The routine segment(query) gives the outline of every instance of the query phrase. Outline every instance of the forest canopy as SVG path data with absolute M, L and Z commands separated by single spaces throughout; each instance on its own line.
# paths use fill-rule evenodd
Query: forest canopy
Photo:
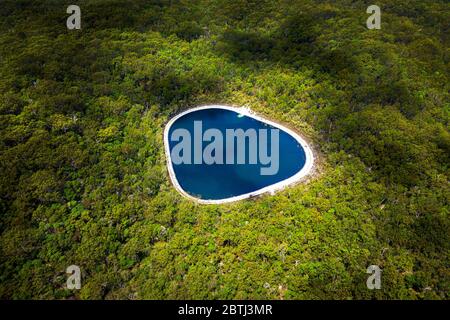
M 449 104 L 449 38 L 450 4 L 446 1 L 376 1 L 382 12 L 381 30 L 367 30 L 367 1 L 273 0 L 95 0 L 75 1 L 82 11 L 81 30 L 66 29 L 68 1 L 6 0 L 0 4 L 0 298 L 11 299 L 450 299 L 450 270 L 449 165 L 450 161 Z M 190 107 L 216 102 L 247 107 L 298 130 L 312 143 L 319 160 L 315 174 L 309 180 L 277 193 L 225 205 L 200 205 L 182 197 L 172 186 L 166 169 L 163 141 L 164 126 L 172 116 Z M 66 289 L 66 267 L 78 264 L 82 273 L 82 289 L 75 291 Z M 381 290 L 367 290 L 367 266 L 378 264 L 383 271 Z

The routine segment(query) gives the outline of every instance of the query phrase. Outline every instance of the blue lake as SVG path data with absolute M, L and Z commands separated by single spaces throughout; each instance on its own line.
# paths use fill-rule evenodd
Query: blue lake
M 186 129 L 194 138 L 194 122 L 201 121 L 203 133 L 209 129 L 218 129 L 225 138 L 227 129 L 241 129 L 245 131 L 249 129 L 255 129 L 258 133 L 260 129 L 267 129 L 270 134 L 267 139 L 268 145 L 267 149 L 270 155 L 272 143 L 270 129 L 278 129 L 278 169 L 276 174 L 266 175 L 261 175 L 261 169 L 268 166 L 260 163 L 254 164 L 247 163 L 241 164 L 226 164 L 202 164 L 187 163 L 175 164 L 173 157 L 171 165 L 179 185 L 187 194 L 200 199 L 211 200 L 220 200 L 252 193 L 287 179 L 295 175 L 304 167 L 306 159 L 305 150 L 295 138 L 283 130 L 243 114 L 230 110 L 218 108 L 209 108 L 193 111 L 182 115 L 173 122 L 168 131 L 168 145 L 171 153 L 181 140 L 174 141 L 170 138 L 176 129 Z M 246 142 L 246 159 L 249 159 L 250 146 Z M 227 153 L 225 140 L 223 146 L 223 155 Z M 194 156 L 194 142 L 192 142 L 190 151 Z M 208 145 L 208 141 L 201 141 L 202 148 Z M 237 156 L 237 140 L 233 154 Z

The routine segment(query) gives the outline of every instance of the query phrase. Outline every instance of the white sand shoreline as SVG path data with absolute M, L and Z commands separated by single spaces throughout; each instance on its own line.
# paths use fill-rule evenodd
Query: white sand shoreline
M 312 150 L 304 139 L 294 131 L 278 123 L 266 119 L 256 114 L 248 108 L 244 107 L 235 107 L 220 105 L 206 105 L 189 109 L 173 117 L 166 125 L 164 131 L 164 142 L 167 165 L 171 181 L 177 190 L 179 192 L 185 197 L 202 204 L 219 204 L 232 202 L 250 198 L 256 196 L 266 193 L 274 194 L 275 192 L 280 190 L 299 181 L 309 174 L 313 170 L 314 156 Z M 180 185 L 176 177 L 173 167 L 170 153 L 169 138 L 169 132 L 172 125 L 175 121 L 186 114 L 200 110 L 209 109 L 212 108 L 229 110 L 255 119 L 280 129 L 286 132 L 295 138 L 298 143 L 302 146 L 305 152 L 305 163 L 301 170 L 289 178 L 250 193 L 223 199 L 212 200 L 197 198 L 187 193 Z

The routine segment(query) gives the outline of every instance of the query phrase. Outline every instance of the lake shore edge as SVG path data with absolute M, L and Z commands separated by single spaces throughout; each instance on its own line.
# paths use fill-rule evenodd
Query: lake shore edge
M 187 109 L 172 117 L 165 126 L 164 131 L 164 146 L 167 168 L 171 182 L 177 191 L 184 197 L 201 204 L 223 204 L 256 197 L 268 193 L 272 195 L 276 192 L 300 182 L 313 171 L 315 158 L 313 150 L 302 136 L 295 131 L 276 121 L 269 120 L 255 112 L 248 107 L 240 107 L 218 104 L 212 104 L 210 105 L 204 105 Z M 213 199 L 203 199 L 195 197 L 186 192 L 181 186 L 178 181 L 175 174 L 170 153 L 169 136 L 170 129 L 174 122 L 185 115 L 193 112 L 206 109 L 222 109 L 232 111 L 268 124 L 284 131 L 293 137 L 302 147 L 305 153 L 305 164 L 296 174 L 286 179 L 271 185 L 252 192 L 228 198 L 212 200 Z

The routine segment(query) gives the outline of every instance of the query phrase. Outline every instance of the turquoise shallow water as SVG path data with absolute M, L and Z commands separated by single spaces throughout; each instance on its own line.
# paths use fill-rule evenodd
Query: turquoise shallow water
M 279 128 L 279 171 L 273 175 L 261 175 L 260 168 L 268 165 L 256 164 L 235 164 L 215 164 L 172 164 L 178 182 L 184 191 L 195 197 L 207 200 L 219 200 L 250 193 L 284 180 L 294 175 L 302 169 L 305 164 L 305 152 L 296 139 L 286 132 Z M 278 129 L 255 119 L 230 110 L 215 108 L 197 110 L 186 114 L 177 119 L 169 129 L 169 144 L 170 152 L 179 142 L 170 139 L 174 130 L 179 129 L 187 129 L 194 138 L 194 121 L 202 121 L 203 132 L 210 128 L 219 129 L 225 138 L 225 129 L 241 129 L 246 130 L 252 128 L 256 130 L 263 129 Z M 190 153 L 194 154 L 193 142 Z M 203 148 L 210 143 L 203 142 Z M 268 141 L 270 150 L 270 133 Z M 225 154 L 225 140 L 223 154 Z M 237 152 L 235 147 L 235 157 Z

